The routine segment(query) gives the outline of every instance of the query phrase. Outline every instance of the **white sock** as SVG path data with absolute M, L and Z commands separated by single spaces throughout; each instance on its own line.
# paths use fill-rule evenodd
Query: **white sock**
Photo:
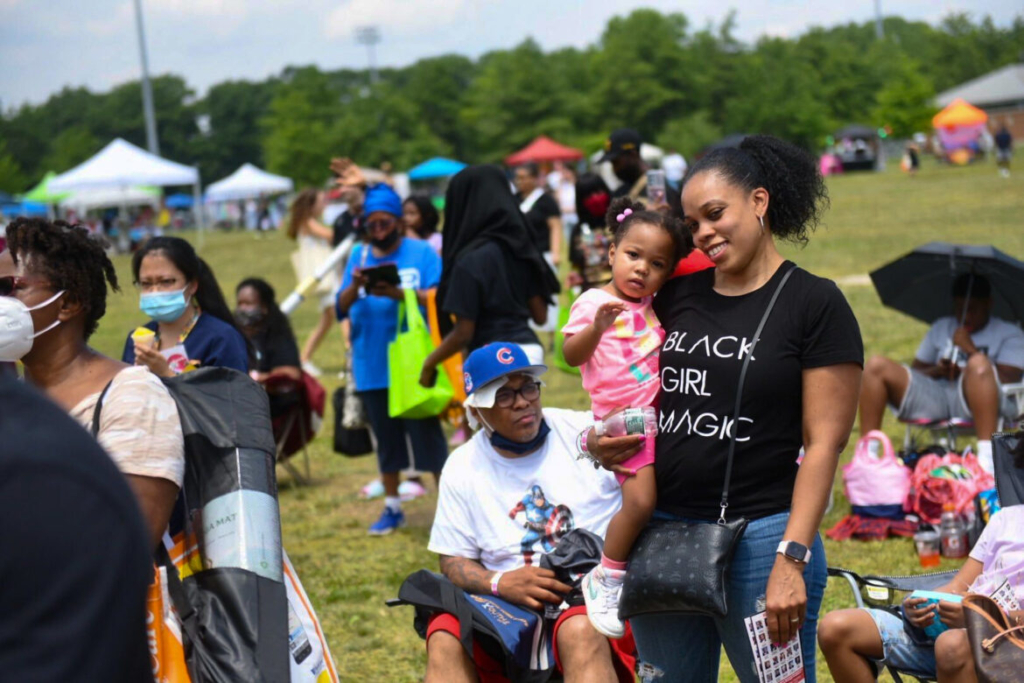
M 979 464 L 987 473 L 994 474 L 994 464 L 992 448 L 992 444 L 990 440 L 978 440 L 977 445 L 977 453 Z
M 384 500 L 385 507 L 393 512 L 401 512 L 401 498 L 398 496 L 390 497 L 392 496 L 386 496 Z

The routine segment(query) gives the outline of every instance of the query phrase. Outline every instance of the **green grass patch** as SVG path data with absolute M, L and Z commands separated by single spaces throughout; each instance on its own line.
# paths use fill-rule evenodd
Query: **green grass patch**
M 421 681 L 426 663 L 424 646 L 412 629 L 412 610 L 386 608 L 383 601 L 396 595 L 403 577 L 421 567 L 436 568 L 436 557 L 426 550 L 436 497 L 432 495 L 405 506 L 409 527 L 386 538 L 370 538 L 365 531 L 380 513 L 380 503 L 359 501 L 358 489 L 377 475 L 374 458 L 347 459 L 332 453 L 329 425 L 309 449 L 314 481 L 311 487 L 299 487 L 279 468 L 280 499 L 285 545 L 319 615 L 343 681 Z M 810 272 L 838 280 L 867 273 L 924 242 L 936 240 L 994 245 L 1014 256 L 1024 256 L 1024 174 L 1002 179 L 991 165 L 952 169 L 927 163 L 913 179 L 895 170 L 880 174 L 853 174 L 828 180 L 833 203 L 821 227 L 805 248 L 785 246 L 784 253 Z M 258 238 L 252 233 L 207 234 L 201 256 L 212 266 L 231 303 L 236 283 L 254 274 L 269 280 L 282 300 L 295 284 L 288 254 L 295 248 L 281 233 Z M 841 284 L 860 323 L 867 353 L 910 360 L 927 326 L 882 307 L 871 285 Z M 920 571 L 910 540 L 825 542 L 829 563 L 864 572 L 902 574 Z M 100 351 L 119 358 L 127 332 L 146 321 L 138 310 L 127 256 L 115 259 L 124 292 L 110 296 L 107 314 L 92 341 Z M 548 374 L 544 398 L 545 405 L 579 409 L 590 407 L 578 379 L 554 370 Z M 332 331 L 316 357 L 329 391 L 335 389 L 344 354 L 340 332 Z M 308 302 L 291 318 L 301 344 L 316 323 L 316 304 Z M 846 585 L 832 581 L 825 596 L 824 612 L 853 605 Z M 836 504 L 822 525 L 826 530 L 850 510 L 837 475 Z M 723 657 L 721 681 L 737 680 Z M 903 435 L 890 417 L 885 425 L 895 440 Z M 832 680 L 819 655 L 819 680 Z M 956 568 L 957 563 L 944 561 L 942 569 Z M 324 424 L 334 424 L 330 413 Z

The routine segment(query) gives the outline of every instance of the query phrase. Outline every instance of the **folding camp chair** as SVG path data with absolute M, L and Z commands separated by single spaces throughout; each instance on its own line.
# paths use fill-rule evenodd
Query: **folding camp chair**
M 271 397 L 273 430 L 276 447 L 276 461 L 301 485 L 309 485 L 311 478 L 308 444 L 314 437 L 322 421 L 326 397 L 325 389 L 313 378 L 303 371 L 302 381 L 281 377 L 270 378 L 264 385 Z M 300 472 L 290 458 L 301 450 L 303 455 L 304 473 Z M 274 410 L 275 404 L 281 404 L 281 408 Z
M 939 443 L 950 450 L 958 452 L 957 437 L 974 434 L 975 426 L 973 420 L 961 418 L 941 419 L 923 419 L 899 420 L 906 426 L 903 445 L 906 452 L 928 444 Z M 1024 413 L 1024 383 L 1004 384 L 1001 391 L 1004 395 L 1014 399 L 1020 411 Z M 1019 415 L 1015 420 L 1007 422 L 1001 416 L 998 423 L 998 429 L 1013 429 L 1020 423 L 1021 419 Z M 928 433 L 928 441 L 922 444 L 921 433 Z
M 883 609 L 900 616 L 899 606 L 902 602 L 903 594 L 919 590 L 933 590 L 947 583 L 956 575 L 957 571 L 951 571 L 905 576 L 866 575 L 862 576 L 851 570 L 839 567 L 828 567 L 828 576 L 843 579 L 848 583 L 852 591 L 857 607 Z M 902 676 L 909 676 L 923 683 L 935 680 L 934 674 L 897 669 L 891 665 L 886 668 L 896 683 L 902 683 Z
M 1024 504 L 1024 469 L 1015 465 L 1015 452 L 1024 436 L 1024 432 L 1012 433 L 999 433 L 993 435 L 993 457 L 995 471 L 994 475 L 1001 507 Z

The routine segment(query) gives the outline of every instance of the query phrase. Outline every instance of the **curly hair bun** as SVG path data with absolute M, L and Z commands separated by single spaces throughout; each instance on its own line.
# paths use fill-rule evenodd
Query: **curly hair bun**
M 828 191 L 814 156 L 801 148 L 772 136 L 756 135 L 745 137 L 738 148 L 725 148 L 713 150 L 692 166 L 687 175 L 684 184 L 697 175 L 709 171 L 717 172 L 729 182 L 749 192 L 760 187 L 766 189 L 769 195 L 769 200 L 766 218 L 773 235 L 792 242 L 806 243 L 809 232 L 816 228 L 829 204 Z

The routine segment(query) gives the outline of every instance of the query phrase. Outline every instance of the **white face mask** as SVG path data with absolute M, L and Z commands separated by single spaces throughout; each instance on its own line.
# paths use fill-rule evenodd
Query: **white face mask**
M 31 311 L 38 310 L 51 304 L 64 294 L 62 290 L 47 300 L 31 308 L 19 300 L 13 297 L 0 297 L 0 362 L 13 362 L 21 360 L 31 350 L 35 338 L 53 329 L 60 323 L 59 319 L 40 332 L 35 332 L 31 315 Z

